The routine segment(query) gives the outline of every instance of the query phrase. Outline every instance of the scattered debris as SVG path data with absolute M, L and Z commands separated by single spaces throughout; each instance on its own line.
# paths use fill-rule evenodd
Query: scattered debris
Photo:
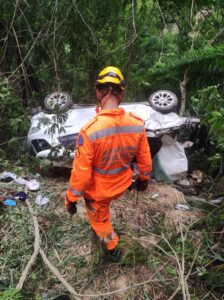
M 199 207 L 199 208 L 205 205 L 205 204 L 208 205 L 216 207 L 218 206 L 210 201 L 209 203 L 206 199 L 204 199 L 199 197 L 193 196 L 185 195 L 185 198 L 188 202 L 193 203 L 194 203 L 194 206 Z
M 18 207 L 13 210 L 13 214 L 19 212 L 26 222 L 22 224 L 22 232 L 30 232 L 30 225 L 29 216 L 26 212 L 28 208 L 34 223 L 38 221 L 41 232 L 41 244 L 36 247 L 32 256 L 32 246 L 27 253 L 32 259 L 27 265 L 25 274 L 20 280 L 17 290 L 21 288 L 26 280 L 27 272 L 31 273 L 32 266 L 34 278 L 39 275 L 34 263 L 37 253 L 41 255 L 43 261 L 54 275 L 46 271 L 46 279 L 41 278 L 41 286 L 37 287 L 34 292 L 38 296 L 43 295 L 43 299 L 60 299 L 59 295 L 63 294 L 68 290 L 73 296 L 78 297 L 72 286 L 79 292 L 82 299 L 91 299 L 95 296 L 114 299 L 120 299 L 127 298 L 132 292 L 133 298 L 140 299 L 142 292 L 140 285 L 144 290 L 145 295 L 151 295 L 155 292 L 161 295 L 160 299 L 166 299 L 167 293 L 161 282 L 170 281 L 173 286 L 178 278 L 169 271 L 176 272 L 175 259 L 165 255 L 157 250 L 163 247 L 163 232 L 167 239 L 184 231 L 186 235 L 190 226 L 201 218 L 203 212 L 198 210 L 196 203 L 203 205 L 208 202 L 201 197 L 202 202 L 197 200 L 191 201 L 175 188 L 160 182 L 153 182 L 145 192 L 128 191 L 117 201 L 112 202 L 111 213 L 111 218 L 116 230 L 119 234 L 120 241 L 124 243 L 125 251 L 128 243 L 132 244 L 136 240 L 145 251 L 148 259 L 147 264 L 135 262 L 131 269 L 112 264 L 106 265 L 99 260 L 96 269 L 91 268 L 94 254 L 97 258 L 97 246 L 93 243 L 89 225 L 86 216 L 86 210 L 82 199 L 78 204 L 78 214 L 71 218 L 67 216 L 63 204 L 63 198 L 66 184 L 55 179 L 43 183 L 44 190 L 37 196 L 30 193 L 30 199 L 33 195 L 33 204 L 39 198 L 39 205 L 44 205 L 45 198 L 49 200 L 48 209 L 40 209 L 36 207 L 36 211 L 32 213 L 28 200 L 24 200 L 26 205 L 19 204 L 25 195 L 21 192 L 13 192 L 6 188 L 5 191 L 0 191 L 3 197 L 11 195 L 16 198 Z M 10 239 L 10 244 L 13 240 L 14 232 L 7 234 L 12 230 L 21 226 L 13 226 L 9 227 L 5 227 L 0 233 L 0 238 Z M 199 239 L 195 232 L 191 230 L 190 235 L 195 247 L 199 248 L 203 236 Z M 139 252 L 134 252 L 132 256 L 133 263 L 138 256 Z M 50 195 L 56 201 L 51 201 L 43 194 Z M 161 278 L 153 278 L 154 270 Z M 58 248 L 57 241 L 61 241 Z M 162 271 L 157 272 L 160 266 Z M 5 251 L 4 256 L 9 257 Z M 166 263 L 166 269 L 162 269 Z M 59 277 L 61 272 L 63 278 Z M 25 241 L 26 237 L 20 241 Z M 57 276 L 57 280 L 52 278 Z M 188 267 L 188 261 L 185 266 Z
M 155 184 L 150 185 L 148 189 L 148 194 L 143 195 L 144 199 L 146 197 L 151 199 L 154 200 L 156 199 L 155 203 L 158 204 L 155 206 L 159 206 L 159 209 L 162 210 L 168 207 L 172 208 L 177 204 L 185 204 L 186 202 L 183 193 L 182 193 L 174 188 L 166 184 L 155 183 Z
M 222 197 L 212 200 L 211 200 L 208 202 L 214 204 L 221 203 L 224 199 L 224 197 Z
M 46 205 L 49 201 L 49 198 L 45 197 L 42 195 L 38 195 L 35 200 L 35 203 L 38 205 L 42 206 Z
M 27 197 L 27 193 L 26 193 L 22 191 L 18 192 L 12 196 L 17 200 L 25 201 Z
M 174 207 L 178 210 L 182 210 L 182 211 L 186 210 L 190 210 L 191 208 L 187 205 L 182 204 L 178 204 Z
M 190 183 L 188 179 L 187 178 L 183 178 L 179 180 L 175 183 L 181 186 L 190 186 Z
M 16 206 L 16 201 L 11 199 L 5 199 L 3 202 L 5 206 L 14 207 Z
M 159 194 L 155 192 L 156 193 L 152 193 L 150 196 L 150 199 L 154 200 L 158 199 L 159 195 Z
M 196 180 L 197 183 L 201 183 L 203 179 L 203 175 L 202 171 L 198 170 L 194 170 L 192 174 L 191 175 L 192 178 Z
M 9 183 L 13 181 L 16 177 L 16 175 L 10 172 L 4 171 L 4 172 L 0 174 L 0 181 L 5 183 Z
M 20 177 L 17 177 L 17 175 L 13 173 L 5 171 L 4 172 L 0 174 L 0 181 L 6 183 L 12 183 L 10 182 L 14 181 L 18 184 L 22 185 L 27 186 L 30 191 L 35 191 L 39 190 L 40 186 L 40 183 L 35 179 L 30 180 L 26 180 Z

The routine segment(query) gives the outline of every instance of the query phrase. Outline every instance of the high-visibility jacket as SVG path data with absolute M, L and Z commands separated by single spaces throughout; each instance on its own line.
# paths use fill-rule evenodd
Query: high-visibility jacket
M 78 200 L 81 196 L 98 201 L 114 199 L 118 197 L 131 185 L 133 173 L 131 166 L 132 158 L 136 158 L 140 180 L 149 180 L 152 167 L 151 156 L 143 122 L 141 118 L 131 113 L 126 112 L 121 108 L 113 110 L 101 110 L 98 115 L 86 124 L 81 130 L 77 139 L 75 156 L 70 179 L 70 186 L 66 193 L 69 201 L 74 202 Z

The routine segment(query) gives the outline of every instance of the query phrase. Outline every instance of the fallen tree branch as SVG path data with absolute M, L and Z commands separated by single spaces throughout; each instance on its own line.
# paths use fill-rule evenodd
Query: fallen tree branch
M 75 291 L 69 284 L 60 274 L 58 270 L 50 263 L 45 254 L 40 248 L 40 239 L 39 226 L 37 218 L 35 215 L 31 205 L 28 199 L 26 199 L 25 202 L 26 205 L 33 221 L 34 227 L 34 233 L 35 237 L 34 244 L 34 251 L 22 274 L 16 287 L 16 290 L 20 291 L 21 290 L 29 272 L 32 266 L 35 262 L 37 255 L 40 253 L 42 257 L 44 262 L 52 272 L 59 280 L 65 287 L 74 297 L 74 299 L 80 300 L 77 293 Z M 29 188 L 25 187 L 25 192 L 28 193 L 28 189 Z
M 108 292 L 104 293 L 92 294 L 78 294 L 73 288 L 62 276 L 57 268 L 52 265 L 46 256 L 44 252 L 40 247 L 40 239 L 39 226 L 37 218 L 28 199 L 26 198 L 25 203 L 26 204 L 34 224 L 34 232 L 35 236 L 34 247 L 34 251 L 22 274 L 16 287 L 19 292 L 21 290 L 26 279 L 28 273 L 35 261 L 38 254 L 40 253 L 44 263 L 55 276 L 71 294 L 71 296 L 75 299 L 81 300 L 81 298 L 86 297 L 94 297 L 92 298 L 106 296 L 126 291 L 135 287 L 138 287 L 148 283 L 159 282 L 164 280 L 156 279 L 152 279 L 160 269 L 163 269 L 167 262 L 162 266 L 154 273 L 151 276 L 148 280 L 131 285 L 123 288 Z M 162 248 L 157 245 L 154 245 L 158 248 L 164 252 L 169 256 L 173 258 L 173 256 L 165 252 Z M 167 282 L 172 282 L 175 278 L 171 278 L 173 279 L 167 280 Z M 25 188 L 26 193 L 28 193 L 27 186 Z M 179 292 L 179 287 L 178 290 Z
M 35 236 L 34 245 L 34 251 L 22 274 L 16 287 L 16 288 L 19 292 L 21 290 L 26 279 L 28 273 L 35 261 L 40 249 L 40 240 L 39 227 L 38 223 L 37 218 L 34 214 L 32 207 L 28 199 L 26 199 L 25 202 L 28 208 L 30 214 L 32 218 L 34 226 L 34 232 Z
M 74 297 L 75 299 L 80 300 L 79 296 L 71 286 L 62 276 L 56 267 L 53 266 L 47 258 L 43 250 L 41 249 L 40 248 L 40 253 L 44 262 L 48 267 L 50 270 L 57 278 L 66 288 Z

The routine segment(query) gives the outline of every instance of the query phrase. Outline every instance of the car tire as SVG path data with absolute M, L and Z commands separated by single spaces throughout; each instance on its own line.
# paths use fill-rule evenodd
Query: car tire
M 52 93 L 47 95 L 44 100 L 44 105 L 47 110 L 52 111 L 56 109 L 63 110 L 71 107 L 73 104 L 71 97 L 68 93 L 64 92 L 54 92 Z
M 165 114 L 176 110 L 178 102 L 178 100 L 176 96 L 173 92 L 166 90 L 160 90 L 158 91 L 153 93 L 149 98 L 149 103 L 153 109 L 162 113 Z

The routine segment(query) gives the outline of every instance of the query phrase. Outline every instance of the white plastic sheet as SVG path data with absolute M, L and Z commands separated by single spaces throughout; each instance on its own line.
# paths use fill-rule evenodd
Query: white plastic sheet
M 154 161 L 153 162 L 154 175 L 157 179 L 167 181 L 165 180 L 174 181 L 180 179 L 187 174 L 188 167 L 188 163 L 186 155 L 183 146 L 177 141 L 171 137 L 165 134 L 162 138 L 162 142 L 163 144 L 160 150 L 155 157 Z
M 38 195 L 35 200 L 35 203 L 40 206 L 44 206 L 45 205 L 49 202 L 49 198 L 45 197 L 42 195 Z

